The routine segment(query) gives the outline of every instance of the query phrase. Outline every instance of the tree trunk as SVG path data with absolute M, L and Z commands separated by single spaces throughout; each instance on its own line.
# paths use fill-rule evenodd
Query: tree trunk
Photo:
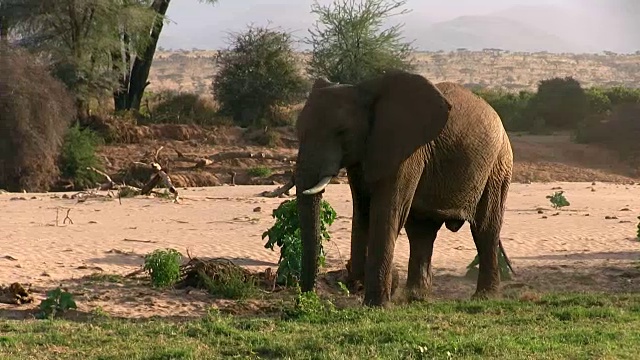
M 121 53 L 113 53 L 112 58 L 114 70 L 118 70 L 116 64 L 120 62 L 124 65 L 123 69 L 120 69 L 121 73 L 119 81 L 119 88 L 115 90 L 113 94 L 114 102 L 114 107 L 116 111 L 121 111 L 129 109 L 128 97 L 130 82 L 131 60 L 130 41 L 129 36 L 125 33 L 122 37 L 122 49 L 124 52 L 124 59 Z
M 0 16 L 0 44 L 4 44 L 8 43 L 8 29 L 7 18 L 3 16 Z M 0 5 L 0 11 L 2 11 L 2 5 Z
M 171 0 L 154 0 L 151 6 L 154 11 L 158 14 L 155 19 L 150 34 L 150 40 L 147 46 L 141 54 L 135 58 L 131 72 L 128 91 L 127 108 L 139 111 L 143 94 L 147 86 L 149 85 L 148 78 L 153 59 L 164 23 L 163 18 L 167 10 Z

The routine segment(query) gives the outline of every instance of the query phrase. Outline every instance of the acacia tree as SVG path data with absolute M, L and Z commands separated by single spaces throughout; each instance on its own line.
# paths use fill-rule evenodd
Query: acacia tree
M 224 114 L 231 115 L 239 126 L 261 125 L 275 124 L 273 113 L 274 107 L 289 105 L 302 99 L 306 90 L 307 84 L 298 67 L 292 45 L 291 35 L 286 32 L 270 29 L 266 27 L 250 27 L 245 32 L 233 34 L 230 43 L 230 48 L 218 55 L 217 62 L 220 68 L 214 77 L 212 88 L 214 96 L 221 106 L 220 111 Z
M 148 39 L 142 48 L 137 51 L 131 51 L 130 40 L 130 33 L 125 30 L 120 35 L 123 46 L 123 61 L 126 69 L 131 69 L 121 75 L 119 88 L 114 94 L 114 101 L 116 110 L 132 110 L 139 111 L 142 97 L 146 88 L 149 84 L 148 77 L 161 32 L 166 21 L 166 13 L 172 0 L 145 0 L 137 2 L 147 3 L 148 9 L 152 10 L 155 16 L 148 29 Z M 218 0 L 197 0 L 203 3 L 215 4 Z
M 383 72 L 391 68 L 409 70 L 413 68 L 410 57 L 413 50 L 411 43 L 403 41 L 402 31 L 403 23 L 384 28 L 385 21 L 391 17 L 408 13 L 408 9 L 402 9 L 408 0 L 336 0 L 330 5 L 321 5 L 316 1 L 312 6 L 312 13 L 319 16 L 313 28 L 309 30 L 311 36 L 304 41 L 312 46 L 312 57 L 307 65 L 309 75 L 316 77 L 326 77 L 329 81 L 344 83 L 354 83 Z
M 10 29 L 20 34 L 19 43 L 50 58 L 56 75 L 63 80 L 76 96 L 76 105 L 79 117 L 86 117 L 88 109 L 88 100 L 93 97 L 103 97 L 105 92 L 113 93 L 115 110 L 139 110 L 142 95 L 148 84 L 149 72 L 171 0 L 0 0 L 1 19 L 0 24 L 0 34 L 6 34 Z M 218 0 L 197 0 L 213 4 Z
M 19 34 L 18 44 L 28 48 L 50 62 L 52 73 L 63 82 L 75 96 L 77 116 L 81 119 L 88 115 L 89 101 L 93 98 L 101 98 L 118 87 L 118 73 L 129 71 L 123 62 L 114 60 L 113 54 L 122 50 L 122 43 L 118 36 L 123 28 L 134 34 L 137 46 L 145 45 L 144 32 L 154 17 L 153 13 L 144 6 L 144 1 L 128 0 L 5 0 L 6 15 L 13 31 Z

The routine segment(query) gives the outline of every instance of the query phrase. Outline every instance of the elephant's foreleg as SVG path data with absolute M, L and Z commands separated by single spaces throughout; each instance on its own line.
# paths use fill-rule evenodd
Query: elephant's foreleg
M 348 282 L 351 291 L 355 292 L 359 291 L 364 284 L 367 247 L 369 239 L 369 226 L 370 220 L 369 216 L 370 200 L 364 182 L 361 169 L 357 167 L 348 169 L 348 176 L 352 194 L 353 210 L 351 240 L 351 251 Z
M 500 273 L 498 265 L 498 255 L 501 231 L 506 197 L 510 183 L 508 179 L 498 178 L 491 176 L 488 182 L 477 208 L 474 221 L 471 225 L 471 230 L 478 253 L 479 261 L 479 270 L 476 293 L 474 294 L 474 298 L 485 298 L 498 292 L 500 283 Z
M 432 267 L 431 262 L 434 244 L 437 234 L 443 223 L 443 221 L 416 218 L 410 214 L 405 225 L 406 230 L 410 245 L 410 253 L 408 269 L 407 288 L 407 295 L 410 300 L 421 300 L 425 299 L 431 289 L 432 283 Z
M 405 224 L 418 179 L 410 183 L 405 182 L 400 186 L 396 183 L 383 184 L 377 187 L 371 198 L 369 241 L 366 262 L 364 304 L 370 306 L 386 306 L 391 299 L 392 291 L 393 258 L 395 245 L 400 230 Z

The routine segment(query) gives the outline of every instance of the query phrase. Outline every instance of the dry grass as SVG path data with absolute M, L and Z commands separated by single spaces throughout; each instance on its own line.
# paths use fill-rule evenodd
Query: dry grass
M 64 136 L 73 118 L 74 111 L 73 102 L 62 83 L 50 76 L 47 69 L 24 51 L 13 48 L 0 46 L 0 110 L 2 117 L 0 123 L 0 186 L 13 191 L 47 191 L 55 180 L 59 172 L 56 162 Z

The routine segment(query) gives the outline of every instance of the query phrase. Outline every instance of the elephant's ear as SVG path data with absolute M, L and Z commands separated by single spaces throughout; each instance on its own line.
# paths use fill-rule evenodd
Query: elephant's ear
M 372 182 L 384 177 L 391 175 L 397 171 L 401 163 L 420 147 L 435 139 L 441 132 L 448 121 L 451 105 L 433 83 L 419 75 L 397 70 L 386 73 L 379 77 L 359 83 L 357 87 L 364 96 L 364 104 L 369 107 L 371 119 L 370 132 L 368 139 L 364 165 L 366 180 Z

